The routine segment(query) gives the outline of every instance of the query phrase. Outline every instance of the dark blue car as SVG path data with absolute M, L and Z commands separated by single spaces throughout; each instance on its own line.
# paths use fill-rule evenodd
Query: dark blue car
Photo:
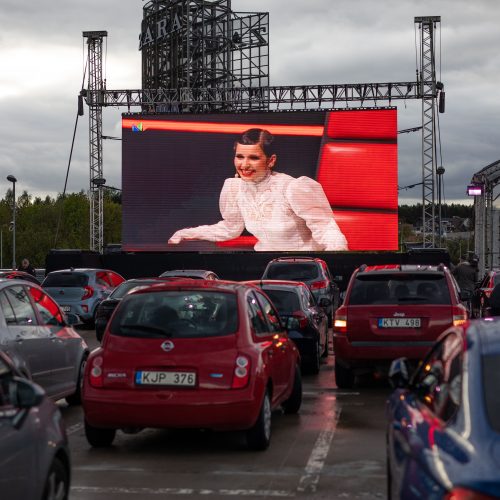
M 387 432 L 387 459 L 388 499 L 468 499 L 483 500 L 500 497 L 500 319 L 491 318 L 469 322 L 459 327 L 452 327 L 443 333 L 427 356 L 410 377 L 408 372 L 409 366 L 404 358 L 393 361 L 390 372 L 390 380 L 395 389 L 387 402 L 388 427 Z

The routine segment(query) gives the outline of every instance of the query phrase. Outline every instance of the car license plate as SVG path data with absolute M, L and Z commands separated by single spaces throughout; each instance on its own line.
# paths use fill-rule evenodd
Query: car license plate
M 421 318 L 378 318 L 378 328 L 420 328 L 421 324 Z
M 160 385 L 192 387 L 196 385 L 196 373 L 192 372 L 176 372 L 154 371 L 138 371 L 135 375 L 135 383 L 138 385 Z
M 61 306 L 62 311 L 65 312 L 70 312 L 71 310 L 71 306 L 63 306 L 65 305 Z

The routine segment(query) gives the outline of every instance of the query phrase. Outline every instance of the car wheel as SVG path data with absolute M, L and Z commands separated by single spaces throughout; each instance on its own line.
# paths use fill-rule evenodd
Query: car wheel
M 116 429 L 101 428 L 97 428 L 92 426 L 85 420 L 85 433 L 87 440 L 91 446 L 96 447 L 106 447 L 111 446 L 116 434 Z
M 282 404 L 283 409 L 285 414 L 297 414 L 301 406 L 302 400 L 302 382 L 300 368 L 296 364 L 294 377 L 293 388 L 289 398 Z
M 352 388 L 354 384 L 354 379 L 355 379 L 353 371 L 350 369 L 342 366 L 336 362 L 335 365 L 335 375 L 337 387 L 342 389 L 347 388 Z
M 76 388 L 75 392 L 65 398 L 68 404 L 72 406 L 81 404 L 82 392 L 84 378 L 85 366 L 87 360 L 85 356 L 81 361 L 79 371 Z
M 69 473 L 66 466 L 64 464 L 60 459 L 56 457 L 53 462 L 49 471 L 44 489 L 43 500 L 65 500 L 68 498 L 69 488 Z
M 324 358 L 328 357 L 329 351 L 329 343 L 328 328 L 325 337 L 325 344 L 324 349 L 321 355 L 322 358 Z
M 311 354 L 311 361 L 308 362 L 306 366 L 307 373 L 314 374 L 318 374 L 320 370 L 320 342 L 318 337 L 315 343 L 313 348 L 313 352 Z
M 253 427 L 246 432 L 246 438 L 248 447 L 253 450 L 262 451 L 269 447 L 271 436 L 271 404 L 269 392 L 270 391 L 266 390 L 257 420 Z

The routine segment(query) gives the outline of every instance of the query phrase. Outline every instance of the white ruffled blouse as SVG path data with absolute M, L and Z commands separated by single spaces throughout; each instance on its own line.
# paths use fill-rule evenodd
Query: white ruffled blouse
M 256 251 L 317 251 L 348 250 L 347 241 L 334 219 L 331 208 L 321 185 L 309 177 L 294 178 L 287 174 L 274 172 L 259 183 L 246 182 L 239 178 L 226 179 L 220 195 L 219 205 L 223 220 L 215 224 L 178 230 L 171 239 L 190 238 L 211 241 L 226 241 L 240 236 L 245 228 L 259 240 L 254 247 Z

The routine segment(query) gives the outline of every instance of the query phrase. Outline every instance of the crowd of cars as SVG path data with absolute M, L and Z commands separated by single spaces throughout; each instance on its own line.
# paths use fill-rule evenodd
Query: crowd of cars
M 210 270 L 172 270 L 155 277 L 126 279 L 110 269 L 66 269 L 48 273 L 41 285 L 17 275 L 0 278 L 0 432 L 3 432 L 0 447 L 27 443 L 35 431 L 34 413 L 59 428 L 52 434 L 59 437 L 51 450 L 41 450 L 43 464 L 29 485 L 17 485 L 14 474 L 3 473 L 15 469 L 14 462 L 5 462 L 0 475 L 13 478 L 6 491 L 51 491 L 55 498 L 66 498 L 70 480 L 70 459 L 59 410 L 51 402 L 65 397 L 69 404 L 83 404 L 85 436 L 92 447 L 111 446 L 117 431 L 136 432 L 144 428 L 208 428 L 217 430 L 242 430 L 250 450 L 265 450 L 271 444 L 273 410 L 281 406 L 285 414 L 298 413 L 302 402 L 302 373 L 319 373 L 321 360 L 329 355 L 329 342 L 332 339 L 337 388 L 351 388 L 364 374 L 387 374 L 394 391 L 387 400 L 387 477 L 389 498 L 493 498 L 499 495 L 500 397 L 494 382 L 498 380 L 500 320 L 486 319 L 471 321 L 465 303 L 472 298 L 466 291 L 461 291 L 446 265 L 362 265 L 354 271 L 342 296 L 324 260 L 312 257 L 283 257 L 269 262 L 260 279 L 245 282 L 225 281 Z M 74 327 L 82 322 L 94 326 L 100 346 L 92 352 Z M 29 492 L 21 498 L 42 498 Z M 487 450 L 479 460 L 478 450 Z

